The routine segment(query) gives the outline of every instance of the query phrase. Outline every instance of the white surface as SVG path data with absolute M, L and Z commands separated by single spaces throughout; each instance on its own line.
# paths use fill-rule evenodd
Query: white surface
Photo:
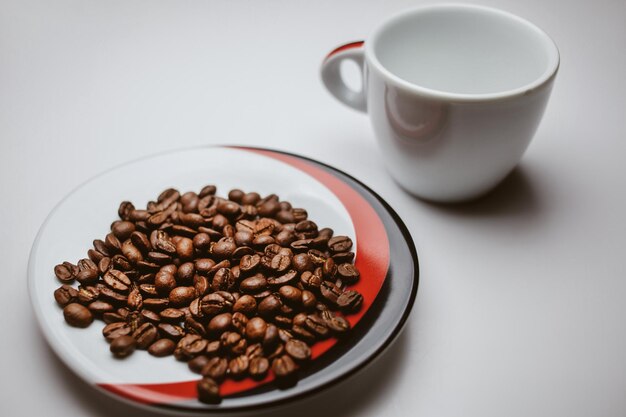
M 216 184 L 222 196 L 231 189 L 255 190 L 263 196 L 276 192 L 296 207 L 306 207 L 308 214 L 321 226 L 332 228 L 336 234 L 350 236 L 358 244 L 350 216 L 340 200 L 323 184 L 306 173 L 273 158 L 244 150 L 214 147 L 204 147 L 183 150 L 154 156 L 125 164 L 92 179 L 75 190 L 56 207 L 39 233 L 29 260 L 29 290 L 40 323 L 49 343 L 69 367 L 90 383 L 122 384 L 165 383 L 194 380 L 198 378 L 178 361 L 160 359 L 147 354 L 133 355 L 125 361 L 116 360 L 110 353 L 107 342 L 102 336 L 102 325 L 93 325 L 84 330 L 67 326 L 59 308 L 51 295 L 60 284 L 51 274 L 55 265 L 64 260 L 76 261 L 84 257 L 94 238 L 102 237 L 107 233 L 121 201 L 129 200 L 142 209 L 166 187 L 174 187 L 183 193 L 192 190 L 199 191 L 206 183 Z
M 523 16 L 547 31 L 561 48 L 562 65 L 545 118 L 520 167 L 503 186 L 479 202 L 467 206 L 443 207 L 423 203 L 402 192 L 385 172 L 366 116 L 345 108 L 325 92 L 318 78 L 319 62 L 328 51 L 345 40 L 365 38 L 381 18 L 418 3 L 411 1 L 152 1 L 16 1 L 0 5 L 0 159 L 2 284 L 6 293 L 1 304 L 3 341 L 0 345 L 0 415 L 93 416 L 133 415 L 147 417 L 84 387 L 50 352 L 36 326 L 27 300 L 26 271 L 28 253 L 39 226 L 60 197 L 91 176 L 129 159 L 179 146 L 221 142 L 271 146 L 305 154 L 340 167 L 374 188 L 397 210 L 413 233 L 420 257 L 421 277 L 417 303 L 405 332 L 390 352 L 369 369 L 328 393 L 272 415 L 413 416 L 626 416 L 626 333 L 625 318 L 626 176 L 623 159 L 626 148 L 625 28 L 626 4 L 622 1 L 491 0 L 483 3 Z

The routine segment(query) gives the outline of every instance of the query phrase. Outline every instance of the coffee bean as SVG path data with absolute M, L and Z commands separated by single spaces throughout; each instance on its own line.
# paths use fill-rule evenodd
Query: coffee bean
M 211 378 L 205 377 L 198 381 L 196 389 L 197 389 L 197 395 L 199 401 L 207 404 L 217 404 L 221 402 L 221 398 L 219 392 L 219 386 L 217 382 Z
M 236 280 L 232 274 L 230 268 L 219 268 L 215 273 L 212 281 L 211 282 L 211 289 L 214 291 L 228 290 L 233 288 L 235 286 Z
M 144 321 L 149 322 L 155 324 L 159 324 L 161 320 L 161 316 L 156 312 L 151 310 L 145 309 L 141 309 L 140 314 Z
M 269 369 L 269 362 L 267 358 L 263 357 L 252 357 L 249 362 L 248 371 L 251 377 L 256 380 L 261 380 L 265 378 Z
M 354 283 L 360 278 L 360 274 L 357 268 L 353 265 L 349 263 L 343 263 L 338 266 L 337 271 L 338 274 L 341 278 L 343 283 L 350 285 Z
M 302 300 L 302 291 L 295 287 L 289 285 L 285 285 L 279 288 L 279 293 L 283 301 L 291 305 L 299 305 Z
M 98 268 L 95 262 L 90 259 L 83 259 L 78 262 L 79 273 L 78 271 L 75 278 L 82 284 L 91 284 L 96 282 L 99 276 Z
M 101 316 L 105 313 L 114 311 L 114 306 L 109 303 L 102 301 L 98 301 L 98 300 L 91 303 L 87 306 L 90 312 L 97 316 Z
M 197 293 L 195 287 L 190 287 L 180 286 L 182 287 L 177 287 L 171 290 L 169 294 L 169 301 L 172 306 L 177 307 L 188 305 L 193 299 L 197 297 Z
M 279 297 L 273 294 L 264 298 L 258 305 L 257 310 L 259 314 L 264 317 L 272 317 L 279 313 L 282 303 Z
M 154 286 L 159 294 L 164 295 L 169 295 L 172 290 L 177 286 L 176 280 L 173 274 L 167 271 L 160 270 L 156 275 L 154 281 Z
M 351 249 L 353 244 L 351 239 L 346 236 L 335 236 L 328 241 L 328 246 L 330 250 L 334 253 L 347 252 Z
M 78 291 L 69 285 L 63 285 L 57 289 L 54 293 L 54 297 L 56 301 L 59 306 L 64 307 L 69 304 L 76 301 L 78 297 Z
M 338 297 L 343 293 L 340 288 L 336 286 L 333 282 L 329 281 L 323 281 L 320 287 L 320 292 L 324 299 L 332 305 L 336 305 Z
M 180 326 L 169 323 L 161 323 L 157 325 L 159 334 L 164 337 L 174 340 L 178 340 L 185 335 L 185 330 Z
M 236 248 L 236 245 L 233 238 L 222 238 L 217 242 L 211 245 L 211 251 L 213 255 L 219 259 L 224 259 L 230 257 Z
M 256 311 L 257 303 L 254 297 L 247 295 L 242 295 L 235 303 L 233 306 L 233 311 L 242 313 L 248 316 L 252 315 Z
M 322 319 L 324 320 L 327 327 L 336 334 L 340 335 L 346 333 L 351 327 L 349 322 L 343 317 L 336 315 L 330 311 L 322 312 Z
M 337 299 L 336 302 L 339 308 L 343 311 L 349 313 L 353 313 L 359 310 L 363 302 L 363 296 L 359 292 L 352 290 L 343 292 Z
M 221 291 L 218 292 L 212 293 L 205 296 L 201 299 L 200 306 L 202 313 L 209 316 L 213 316 L 223 312 L 230 309 L 233 305 L 234 298 L 228 293 Z
M 242 292 L 248 293 L 252 293 L 259 292 L 263 290 L 267 287 L 267 279 L 261 274 L 257 274 L 253 276 L 245 279 L 240 283 L 239 288 Z
M 230 360 L 228 367 L 229 375 L 234 379 L 241 379 L 247 374 L 249 366 L 249 358 L 244 355 L 240 355 Z
M 231 327 L 232 321 L 232 313 L 223 313 L 217 315 L 210 320 L 207 326 L 208 331 L 213 334 L 217 335 L 221 334 L 226 331 Z
M 63 310 L 64 318 L 68 324 L 74 327 L 84 328 L 89 326 L 93 321 L 93 316 L 91 312 L 87 308 L 80 304 L 76 303 L 70 303 L 65 306 Z
M 169 299 L 167 298 L 148 298 L 143 301 L 143 306 L 146 308 L 158 311 L 162 310 L 168 307 L 169 303 Z
M 137 348 L 142 349 L 146 349 L 157 339 L 158 335 L 157 328 L 153 324 L 149 323 L 145 323 L 138 327 L 132 335 L 132 337 L 136 340 Z
M 277 378 L 286 378 L 292 375 L 296 372 L 297 368 L 295 363 L 291 357 L 287 355 L 282 355 L 282 356 L 275 358 L 272 363 L 272 369 Z
M 303 290 L 302 293 L 301 303 L 306 310 L 311 310 L 316 307 L 314 306 L 317 304 L 317 300 L 315 294 L 312 292 L 307 290 Z
M 224 377 L 228 369 L 228 363 L 227 359 L 220 357 L 214 357 L 209 359 L 209 360 L 202 369 L 201 373 L 203 376 L 212 378 L 220 382 Z
M 75 274 L 73 269 L 69 266 L 65 264 L 60 264 L 55 266 L 54 272 L 58 280 L 65 283 L 71 283 L 75 278 Z
M 123 335 L 113 340 L 110 345 L 110 350 L 113 355 L 118 358 L 123 358 L 128 356 L 134 352 L 136 348 L 136 342 L 134 338 L 127 335 Z
M 192 334 L 188 334 L 179 340 L 174 352 L 174 356 L 179 360 L 187 361 L 197 356 L 203 352 L 206 348 L 208 342 L 199 335 Z
M 199 374 L 201 374 L 202 370 L 207 364 L 210 360 L 208 356 L 204 355 L 200 355 L 190 360 L 187 364 L 189 369 L 193 372 Z
M 297 280 L 298 273 L 294 270 L 289 270 L 289 271 L 279 276 L 275 277 L 270 277 L 267 279 L 267 283 L 272 286 L 279 286 L 288 284 L 293 283 Z
M 285 343 L 285 351 L 293 358 L 298 361 L 305 361 L 310 359 L 311 355 L 311 350 L 307 344 L 302 341 L 295 338 L 292 338 Z
M 271 269 L 277 272 L 283 272 L 287 270 L 291 265 L 291 259 L 288 255 L 277 254 L 272 258 L 271 263 Z
M 116 322 L 109 324 L 103 328 L 102 333 L 105 338 L 109 343 L 121 336 L 130 335 L 131 331 L 131 327 L 125 322 L 119 321 L 121 322 Z
M 143 260 L 143 256 L 141 252 L 133 243 L 130 238 L 122 243 L 121 248 L 122 253 L 126 259 L 128 259 L 131 263 L 135 264 L 138 262 Z M 140 232 L 133 232 L 137 234 Z
M 291 329 L 291 333 L 292 333 L 294 337 L 300 339 L 306 343 L 311 345 L 316 342 L 317 336 L 302 325 L 296 325 L 294 324 Z
M 264 337 L 267 330 L 267 323 L 262 318 L 258 317 L 252 317 L 247 323 L 245 330 L 245 334 L 248 339 L 252 341 L 262 341 Z
M 315 315 L 309 315 L 305 322 L 305 328 L 309 330 L 313 333 L 318 337 L 323 339 L 329 336 L 330 332 L 323 319 Z
M 185 262 L 179 266 L 176 272 L 176 276 L 178 284 L 188 284 L 192 283 L 195 272 L 195 264 L 192 262 Z
M 110 269 L 104 274 L 103 279 L 106 284 L 115 291 L 122 292 L 128 292 L 131 282 L 127 275 L 120 271 L 114 269 Z

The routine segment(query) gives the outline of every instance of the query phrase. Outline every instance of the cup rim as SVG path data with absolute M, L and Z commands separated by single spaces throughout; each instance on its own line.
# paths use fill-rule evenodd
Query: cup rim
M 526 95 L 546 84 L 555 77 L 560 65 L 560 54 L 557 46 L 553 39 L 544 31 L 529 21 L 512 13 L 499 9 L 486 6 L 456 3 L 448 3 L 434 5 L 420 6 L 405 10 L 386 19 L 378 26 L 365 44 L 365 56 L 369 66 L 394 85 L 420 95 L 435 99 L 462 102 L 482 102 L 513 98 L 519 96 Z M 549 55 L 546 70 L 537 78 L 531 82 L 516 88 L 490 93 L 473 94 L 448 92 L 421 86 L 410 82 L 399 77 L 388 70 L 379 60 L 374 50 L 374 46 L 379 37 L 389 28 L 408 15 L 415 15 L 434 10 L 446 10 L 449 9 L 477 10 L 498 15 L 518 22 L 539 34 L 545 41 Z

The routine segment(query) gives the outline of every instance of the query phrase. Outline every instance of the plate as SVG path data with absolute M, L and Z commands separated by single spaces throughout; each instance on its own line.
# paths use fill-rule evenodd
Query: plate
M 414 303 L 418 285 L 418 259 L 410 234 L 398 216 L 383 199 L 357 180 L 330 166 L 304 157 L 267 149 L 235 147 L 203 147 L 158 154 L 121 165 L 91 179 L 66 196 L 52 211 L 41 227 L 32 248 L 28 268 L 28 282 L 31 301 L 37 320 L 48 343 L 65 364 L 85 381 L 115 398 L 137 405 L 171 411 L 240 411 L 276 405 L 297 399 L 323 389 L 351 375 L 379 356 L 399 334 Z M 53 273 L 54 266 L 65 260 L 76 261 L 84 257 L 94 238 L 104 238 L 117 214 L 118 204 L 125 199 L 143 207 L 166 187 L 174 187 L 182 191 L 197 190 L 207 184 L 216 184 L 219 196 L 234 188 L 258 192 L 263 196 L 274 192 L 297 207 L 306 208 L 310 218 L 322 227 L 330 227 L 338 234 L 350 236 L 355 243 L 356 263 L 362 278 L 354 287 L 364 295 L 364 302 L 360 313 L 348 317 L 354 329 L 342 340 L 330 339 L 316 344 L 313 349 L 314 360 L 301 372 L 296 386 L 279 389 L 271 381 L 272 375 L 259 383 L 248 378 L 238 382 L 227 380 L 221 387 L 223 401 L 217 405 L 203 404 L 196 400 L 195 383 L 199 377 L 189 371 L 185 363 L 170 358 L 155 358 L 145 352 L 138 352 L 123 360 L 113 358 L 101 333 L 101 322 L 96 322 L 86 329 L 72 328 L 64 322 L 62 311 L 54 301 L 53 292 L 60 285 Z

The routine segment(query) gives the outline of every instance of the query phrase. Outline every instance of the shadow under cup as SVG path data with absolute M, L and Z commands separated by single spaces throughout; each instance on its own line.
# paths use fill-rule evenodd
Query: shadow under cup
M 448 5 L 414 9 L 392 18 L 380 26 L 365 46 L 367 109 L 389 171 L 399 184 L 411 193 L 428 200 L 450 202 L 467 200 L 480 196 L 495 187 L 517 164 L 530 142 L 541 120 L 559 64 L 559 55 L 555 44 L 543 31 L 527 21 L 506 12 L 480 6 Z

